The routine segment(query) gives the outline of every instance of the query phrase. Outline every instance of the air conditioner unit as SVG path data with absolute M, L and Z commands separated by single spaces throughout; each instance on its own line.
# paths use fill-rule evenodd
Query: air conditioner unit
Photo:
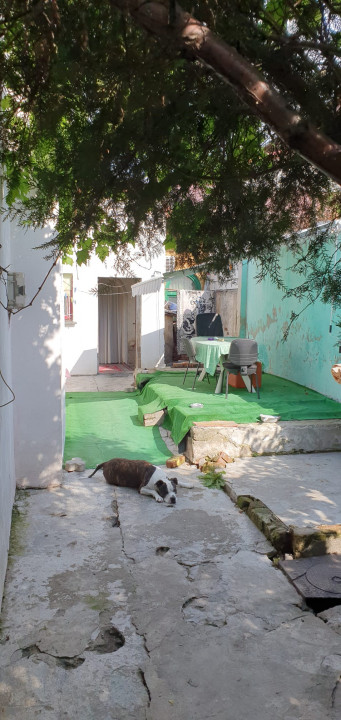
M 24 273 L 18 272 L 13 273 L 8 273 L 7 280 L 7 284 L 8 306 L 9 309 L 15 308 L 20 309 L 25 305 L 25 280 Z

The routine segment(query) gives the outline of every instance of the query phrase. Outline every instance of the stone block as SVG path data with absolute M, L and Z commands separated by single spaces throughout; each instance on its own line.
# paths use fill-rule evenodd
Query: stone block
M 166 467 L 169 468 L 175 468 L 185 463 L 186 459 L 184 455 L 177 455 L 179 456 L 174 456 L 166 460 Z
M 197 464 L 201 457 L 212 457 L 224 452 L 232 458 L 241 457 L 249 457 L 253 455 L 277 454 L 296 452 L 320 452 L 341 450 L 341 419 L 330 419 L 326 420 L 286 421 L 271 424 L 265 423 L 251 423 L 240 425 L 233 424 L 228 421 L 196 422 L 190 429 L 186 444 L 186 455 L 191 463 Z
M 160 425 L 163 423 L 164 419 L 166 413 L 164 409 L 160 410 L 153 413 L 147 413 L 143 415 L 143 424 L 145 427 L 156 426 Z

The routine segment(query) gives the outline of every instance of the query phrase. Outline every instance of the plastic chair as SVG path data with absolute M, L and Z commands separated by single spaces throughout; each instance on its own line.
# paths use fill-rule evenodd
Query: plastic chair
M 190 338 L 184 338 L 182 342 L 183 342 L 183 346 L 186 353 L 188 357 L 188 362 L 183 381 L 184 385 L 190 363 L 197 363 L 196 371 L 195 376 L 193 381 L 192 390 L 194 390 L 196 380 L 199 373 L 200 366 L 203 366 L 200 362 L 196 360 L 195 353 L 195 346 Z M 208 373 L 206 373 L 208 380 L 209 381 Z
M 241 374 L 241 376 L 250 376 L 252 381 L 252 377 L 255 376 L 255 381 L 258 399 L 260 398 L 257 374 L 258 348 L 257 342 L 253 340 L 239 338 L 232 341 L 231 343 L 228 360 L 222 363 L 227 375 L 226 380 L 226 389 L 225 398 L 227 398 L 228 392 L 228 383 L 229 373 L 236 374 Z
M 198 313 L 195 319 L 195 328 L 197 336 L 210 336 L 223 337 L 224 335 L 221 317 L 218 313 Z

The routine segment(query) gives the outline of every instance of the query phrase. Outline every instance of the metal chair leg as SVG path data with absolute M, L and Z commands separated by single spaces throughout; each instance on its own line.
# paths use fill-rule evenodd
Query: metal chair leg
M 188 360 L 187 366 L 184 377 L 182 385 L 183 383 L 184 385 L 185 381 L 189 367 L 190 361 Z
M 227 399 L 228 393 L 228 383 L 229 377 L 229 373 L 226 369 L 226 388 L 225 399 Z
M 194 389 L 196 380 L 199 373 L 199 369 L 200 363 L 198 362 L 196 370 L 196 372 L 193 383 L 192 388 L 193 391 Z

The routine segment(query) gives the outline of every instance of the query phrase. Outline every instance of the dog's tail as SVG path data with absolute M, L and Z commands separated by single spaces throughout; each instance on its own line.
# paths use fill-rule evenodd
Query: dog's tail
M 104 463 L 98 465 L 90 476 L 87 477 L 90 478 L 97 472 L 97 471 L 103 467 Z

